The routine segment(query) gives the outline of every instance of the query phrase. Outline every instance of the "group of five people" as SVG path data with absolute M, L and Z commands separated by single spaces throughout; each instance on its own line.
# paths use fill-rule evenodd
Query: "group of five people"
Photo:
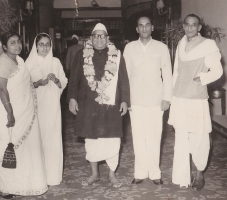
M 172 177 L 172 182 L 183 188 L 187 188 L 191 185 L 193 189 L 199 190 L 203 188 L 205 183 L 203 172 L 206 166 L 210 147 L 209 134 L 211 130 L 211 123 L 208 104 L 207 84 L 218 79 L 223 73 L 220 61 L 221 56 L 214 41 L 202 37 L 199 33 L 202 26 L 199 16 L 191 14 L 185 18 L 183 26 L 185 34 L 177 46 L 173 76 L 168 47 L 150 36 L 154 28 L 149 17 L 143 16 L 138 18 L 136 30 L 139 35 L 139 39 L 126 45 L 123 55 L 109 40 L 108 32 L 105 26 L 99 23 L 95 26 L 83 49 L 79 50 L 71 63 L 67 100 L 69 104 L 69 110 L 76 116 L 74 130 L 75 135 L 85 137 L 86 160 L 90 161 L 91 175 L 82 182 L 82 186 L 88 186 L 100 180 L 98 162 L 105 160 L 109 168 L 109 181 L 113 187 L 118 188 L 122 186 L 122 182 L 117 178 L 115 172 L 118 165 L 122 133 L 122 117 L 129 110 L 130 114 L 135 158 L 134 177 L 131 184 L 139 184 L 148 177 L 156 185 L 163 184 L 160 167 L 160 151 L 162 132 L 162 123 L 163 112 L 170 108 L 169 122 L 175 129 L 175 141 Z M 53 57 L 51 39 L 47 34 L 41 33 L 36 37 L 30 54 L 25 63 L 19 56 L 21 49 L 21 44 L 18 35 L 2 36 L 2 45 L 4 53 L 0 58 L 0 96 L 2 103 L 0 107 L 0 158 L 2 159 L 4 152 L 9 140 L 8 135 L 8 128 L 13 127 L 13 141 L 18 163 L 17 168 L 13 170 L 0 167 L 0 191 L 7 194 L 28 195 L 39 195 L 47 191 L 47 185 L 56 185 L 61 182 L 63 161 L 61 133 L 61 121 L 60 96 L 67 83 L 65 75 L 60 61 Z M 190 172 L 190 153 L 197 170 L 196 176 L 192 178 Z M 33 127 L 27 130 L 29 126 Z

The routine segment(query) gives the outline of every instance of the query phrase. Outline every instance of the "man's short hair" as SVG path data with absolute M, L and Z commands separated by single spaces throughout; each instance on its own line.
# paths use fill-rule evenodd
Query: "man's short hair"
M 137 18 L 137 22 L 136 26 L 138 26 L 138 23 L 140 19 L 144 17 L 144 18 L 148 18 L 151 24 L 152 24 L 152 20 L 150 16 L 146 15 L 141 15 Z
M 198 19 L 199 24 L 201 25 L 201 21 L 200 17 L 196 16 L 198 15 L 192 14 L 188 14 L 184 19 L 184 23 L 185 23 L 187 18 L 189 17 L 193 17 Z

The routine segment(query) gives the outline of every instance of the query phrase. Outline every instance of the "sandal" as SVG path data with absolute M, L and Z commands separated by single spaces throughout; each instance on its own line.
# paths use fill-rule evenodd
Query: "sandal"
M 109 181 L 111 185 L 115 188 L 120 188 L 122 186 L 122 182 L 121 182 L 115 177 L 109 180 Z
M 100 179 L 101 178 L 97 178 L 95 177 L 91 176 L 86 179 L 87 180 L 82 181 L 82 185 L 85 186 L 90 186 L 94 183 L 99 181 Z

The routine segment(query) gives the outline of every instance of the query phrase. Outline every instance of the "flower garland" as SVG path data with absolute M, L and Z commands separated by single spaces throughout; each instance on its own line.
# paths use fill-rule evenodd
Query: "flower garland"
M 115 75 L 117 71 L 117 63 L 118 51 L 114 45 L 113 43 L 108 43 L 107 46 L 108 50 L 107 55 L 108 53 L 108 59 L 105 65 L 104 70 L 104 74 L 100 81 L 95 80 L 95 72 L 94 65 L 92 59 L 94 55 L 94 50 L 92 44 L 90 40 L 88 40 L 83 51 L 84 63 L 83 67 L 84 71 L 84 74 L 88 82 L 88 84 L 92 91 L 96 91 L 98 93 L 98 97 L 94 100 L 101 104 L 103 104 L 104 100 L 107 101 L 110 99 L 105 93 L 106 88 L 109 86 L 111 81 Z

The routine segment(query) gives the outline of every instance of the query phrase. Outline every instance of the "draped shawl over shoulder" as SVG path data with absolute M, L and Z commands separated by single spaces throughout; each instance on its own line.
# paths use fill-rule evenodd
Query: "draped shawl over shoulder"
M 36 109 L 36 94 L 31 81 L 29 73 L 24 63 L 23 59 L 18 56 L 17 55 L 18 69 L 9 76 L 7 84 L 7 88 L 15 119 L 15 125 L 12 129 L 12 141 L 14 144 L 15 152 L 17 160 L 17 165 L 16 169 L 10 169 L 2 168 L 1 164 L 5 150 L 9 141 L 8 127 L 6 127 L 7 121 L 7 113 L 1 101 L 0 104 L 0 192 L 21 195 L 40 195 L 47 191 L 46 175 L 45 173 L 43 153 L 40 131 L 37 118 Z M 0 62 L 2 65 L 2 59 L 7 59 L 0 56 Z M 6 63 L 2 67 L 6 67 L 7 62 L 3 62 Z
M 66 86 L 67 82 L 63 68 L 59 60 L 52 55 L 52 46 L 49 52 L 45 58 L 38 55 L 37 51 L 36 42 L 36 37 L 30 54 L 26 61 L 26 65 L 31 75 L 33 82 L 35 82 L 41 79 L 46 79 L 49 73 L 53 73 L 60 81 L 62 88 L 59 88 L 53 81 L 49 80 L 48 84 L 44 86 L 40 86 L 36 88 L 38 103 L 38 116 L 39 120 L 42 139 L 44 150 L 45 161 L 47 176 L 47 181 L 48 185 L 59 185 L 62 179 L 63 163 L 63 157 L 62 142 L 61 113 L 60 98 L 63 90 Z

